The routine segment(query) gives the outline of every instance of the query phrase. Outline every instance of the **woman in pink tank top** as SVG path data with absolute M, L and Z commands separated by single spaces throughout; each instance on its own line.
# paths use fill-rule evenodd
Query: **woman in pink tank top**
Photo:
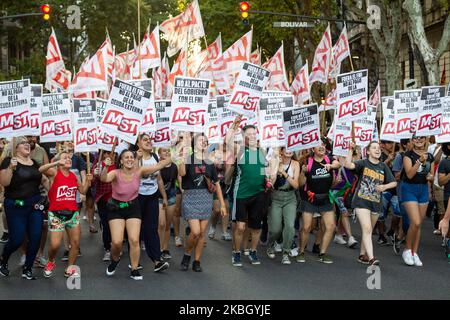
M 140 256 L 140 248 L 139 244 L 141 224 L 141 213 L 137 197 L 138 197 L 139 186 L 141 177 L 148 175 L 160 170 L 172 162 L 170 158 L 162 161 L 155 165 L 139 167 L 133 152 L 125 149 L 120 155 L 118 169 L 108 172 L 108 168 L 111 164 L 111 159 L 107 158 L 100 178 L 103 183 L 112 183 L 112 198 L 107 202 L 108 214 L 108 219 L 111 232 L 112 245 L 111 250 L 111 262 L 106 271 L 107 276 L 113 276 L 120 259 L 125 228 L 127 231 L 130 246 L 131 278 L 135 280 L 142 280 L 142 277 L 137 269 Z

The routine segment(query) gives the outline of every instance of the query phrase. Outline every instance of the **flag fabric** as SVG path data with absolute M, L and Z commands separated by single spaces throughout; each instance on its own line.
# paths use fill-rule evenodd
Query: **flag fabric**
M 343 60 L 350 56 L 350 51 L 348 38 L 346 26 L 345 25 L 334 47 L 333 48 L 333 54 L 336 65 L 340 65 L 341 64 Z
M 289 91 L 289 83 L 288 83 L 284 61 L 284 53 L 283 42 L 281 46 L 272 58 L 261 66 L 271 72 L 269 78 L 268 82 L 266 86 L 266 90 Z
M 125 80 L 131 79 L 131 71 L 133 64 L 133 62 L 136 56 L 136 53 L 134 49 L 124 52 L 119 54 L 115 56 L 115 77 L 120 79 Z
M 167 91 L 168 81 L 169 71 L 170 73 L 169 63 L 168 59 L 165 53 L 160 65 L 161 66 L 156 69 L 153 70 L 153 76 L 154 92 L 155 100 L 167 99 L 168 98 Z
M 159 26 L 158 24 L 150 34 L 150 25 L 148 28 L 141 43 L 138 48 L 137 55 L 133 63 L 133 67 L 132 71 L 133 79 L 139 79 L 146 75 L 149 69 L 159 67 L 161 63 L 160 46 Z
M 308 61 L 306 61 L 305 65 L 300 69 L 291 85 L 290 90 L 294 96 L 294 101 L 296 105 L 303 105 L 305 101 L 309 100 L 311 99 L 310 90 L 309 78 Z
M 47 48 L 46 63 L 46 80 L 45 87 L 52 92 L 56 90 L 54 89 L 67 90 L 70 83 L 71 73 L 65 69 L 65 66 L 61 52 L 59 47 L 54 29 L 52 27 L 52 30 Z
M 319 111 L 323 111 L 335 109 L 336 107 L 336 99 L 337 101 L 336 93 L 336 89 L 333 89 L 328 95 L 325 100 L 323 104 L 319 106 Z
M 212 98 L 216 93 L 216 83 L 214 75 L 214 71 L 220 72 L 221 71 L 226 72 L 226 66 L 224 67 L 223 59 L 217 63 L 215 62 L 218 58 L 222 56 L 222 47 L 221 34 L 219 34 L 215 41 L 209 45 L 207 49 L 208 55 L 207 59 L 206 68 L 199 70 L 198 77 L 202 79 L 207 79 L 212 80 L 210 84 L 210 94 Z M 220 81 L 220 78 L 216 80 Z
M 106 39 L 102 45 L 99 50 L 101 50 L 105 48 L 106 59 L 107 67 L 107 73 L 109 77 L 113 77 L 114 65 L 114 52 L 111 40 L 110 39 L 109 35 L 107 35 Z
M 168 43 L 167 54 L 170 58 L 173 56 L 183 48 L 187 42 L 197 39 L 205 35 L 199 5 L 197 0 L 195 0 L 190 4 L 189 4 L 184 12 L 163 22 L 160 27 L 161 31 L 166 35 Z
M 187 75 L 190 77 L 196 77 L 210 65 L 208 56 L 209 56 L 208 50 L 206 49 L 197 54 L 198 55 L 192 55 L 188 60 L 187 71 Z
M 176 76 L 181 76 L 186 75 L 187 69 L 187 56 L 188 50 L 186 46 L 180 52 L 173 66 L 169 75 L 168 80 L 167 93 L 170 98 L 173 90 L 174 80 Z
M 368 105 L 377 106 L 379 105 L 381 100 L 380 99 L 381 95 L 380 90 L 380 82 L 378 82 L 377 86 L 370 98 L 368 102 Z
M 260 66 L 261 66 L 261 52 L 260 48 L 257 48 L 256 50 L 251 53 L 250 58 L 250 63 Z
M 315 82 L 327 83 L 329 66 L 332 52 L 331 34 L 330 30 L 330 26 L 329 24 L 317 48 L 316 49 L 314 58 L 312 66 L 312 70 L 310 76 L 310 83 L 311 85 Z

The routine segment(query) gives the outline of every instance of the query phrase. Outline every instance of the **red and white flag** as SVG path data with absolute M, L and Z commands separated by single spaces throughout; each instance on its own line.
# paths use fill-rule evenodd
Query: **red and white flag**
M 188 59 L 187 74 L 190 77 L 196 77 L 210 65 L 209 60 L 209 54 L 207 49 L 206 49 L 197 54 L 198 55 L 193 55 Z
M 252 29 L 238 40 L 223 53 L 223 59 L 227 69 L 230 87 L 231 91 L 242 67 L 243 62 L 250 62 L 251 49 L 252 37 L 253 29 Z
M 261 66 L 261 51 L 259 47 L 256 50 L 251 53 L 250 58 L 250 63 L 260 66 Z
M 89 60 L 85 60 L 81 66 L 79 71 L 74 78 L 70 87 L 70 92 L 78 94 L 93 91 L 108 91 L 108 83 L 107 78 L 108 72 L 107 68 L 110 57 L 108 53 L 109 49 L 112 55 L 112 48 L 110 49 L 106 39 L 97 51 Z
M 153 76 L 154 92 L 155 100 L 167 99 L 167 92 L 169 72 L 170 72 L 169 63 L 169 62 L 167 57 L 165 53 L 162 61 L 161 66 L 156 69 L 153 70 Z
M 205 35 L 199 5 L 197 0 L 195 0 L 190 4 L 189 4 L 184 12 L 163 22 L 160 27 L 162 32 L 166 35 L 168 43 L 167 53 L 169 57 L 173 56 L 184 47 L 187 42 L 197 39 Z
M 344 26 L 340 36 L 335 44 L 333 48 L 333 54 L 336 65 L 340 65 L 341 64 L 343 60 L 350 56 L 350 51 L 348 38 L 346 26 Z
M 381 99 L 380 86 L 380 82 L 378 82 L 377 86 L 373 93 L 370 97 L 369 102 L 368 100 L 368 105 L 371 105 L 377 107 L 380 103 Z
M 149 69 L 159 67 L 161 63 L 159 28 L 158 24 L 150 34 L 150 27 L 149 25 L 147 31 L 145 34 L 142 42 L 138 48 L 138 55 L 134 61 L 132 73 L 134 79 L 140 79 L 147 74 Z
M 183 76 L 186 74 L 187 70 L 187 47 L 186 47 L 182 50 L 181 50 L 177 58 L 177 59 L 172 67 L 168 80 L 167 93 L 168 97 L 171 97 L 174 83 L 175 81 L 175 77 L 178 76 Z
M 54 89 L 58 88 L 62 90 L 67 90 L 69 86 L 70 82 L 71 74 L 68 70 L 66 70 L 62 55 L 59 47 L 54 29 L 52 27 L 52 32 L 50 36 L 48 45 L 47 49 L 46 62 L 46 80 L 45 87 L 50 91 L 54 91 Z
M 97 97 L 96 92 L 94 91 L 90 91 L 92 92 L 87 92 L 79 94 L 74 94 L 72 95 L 72 99 L 96 99 Z
M 262 67 L 270 71 L 270 76 L 268 82 L 266 86 L 266 90 L 289 91 L 289 83 L 288 83 L 284 61 L 284 57 L 283 42 L 281 46 L 272 58 L 262 65 Z
M 305 65 L 300 69 L 291 85 L 290 90 L 294 96 L 294 101 L 296 105 L 303 105 L 305 101 L 309 100 L 311 99 L 310 90 L 309 78 L 308 61 L 306 61 Z
M 333 89 L 328 95 L 325 100 L 323 104 L 319 106 L 319 111 L 323 111 L 336 109 L 336 101 L 337 97 L 336 94 L 336 89 Z
M 111 40 L 110 39 L 109 35 L 107 35 L 106 39 L 99 49 L 100 50 L 102 50 L 104 48 L 106 49 L 105 54 L 106 54 L 107 68 L 107 72 L 108 76 L 112 77 L 113 76 L 114 66 L 114 52 Z
M 205 79 L 213 80 L 210 84 L 210 95 L 213 96 L 215 95 L 216 89 L 214 78 L 214 74 L 213 71 L 218 68 L 218 69 L 226 71 L 226 67 L 227 66 L 223 67 L 223 59 L 217 64 L 213 63 L 222 55 L 222 49 L 221 34 L 219 34 L 215 41 L 208 46 L 207 50 L 208 54 L 208 58 L 206 61 L 206 68 L 200 70 L 198 74 L 197 73 L 198 78 Z
M 314 60 L 313 61 L 312 68 L 309 81 L 311 85 L 315 82 L 327 83 L 329 66 L 332 52 L 332 47 L 330 27 L 329 24 L 315 52 Z
M 135 50 L 133 49 L 125 52 L 123 52 L 115 56 L 115 77 L 123 80 L 127 80 L 131 78 L 131 69 L 133 65 L 133 62 L 136 56 L 135 54 Z

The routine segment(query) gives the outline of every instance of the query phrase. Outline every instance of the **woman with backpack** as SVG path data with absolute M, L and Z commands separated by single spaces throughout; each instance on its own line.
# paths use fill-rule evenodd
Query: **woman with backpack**
M 383 210 L 382 201 L 382 192 L 396 187 L 397 183 L 390 169 L 385 163 L 380 161 L 381 153 L 381 149 L 378 142 L 372 140 L 367 147 L 367 158 L 362 160 L 353 161 L 353 152 L 355 145 L 351 142 L 348 156 L 345 162 L 346 169 L 354 170 L 355 174 L 358 178 L 358 181 L 352 201 L 352 206 L 360 223 L 362 231 L 362 240 L 358 262 L 371 265 L 379 265 L 379 261 L 375 258 L 373 253 L 372 232 L 380 214 Z
M 417 253 L 420 241 L 421 225 L 426 214 L 431 187 L 429 182 L 433 183 L 434 178 L 433 174 L 434 170 L 434 156 L 427 152 L 426 146 L 427 142 L 426 137 L 413 136 L 412 140 L 413 144 L 413 150 L 405 152 L 403 159 L 403 164 L 401 192 L 403 203 L 410 221 L 409 227 L 406 238 L 406 248 L 403 252 L 402 257 L 405 263 L 410 266 L 424 266 Z
M 226 216 L 227 212 L 220 184 L 215 166 L 206 158 L 206 152 L 208 144 L 205 136 L 199 134 L 194 137 L 193 150 L 193 155 L 187 155 L 186 149 L 190 144 L 190 137 L 184 136 L 186 158 L 183 157 L 179 165 L 179 174 L 182 178 L 183 191 L 182 214 L 184 219 L 188 221 L 190 229 L 189 237 L 186 242 L 184 255 L 181 264 L 181 270 L 186 271 L 188 270 L 192 252 L 195 248 L 195 254 L 192 269 L 196 272 L 201 272 L 200 259 L 203 251 L 205 240 L 205 234 L 212 211 L 213 207 L 213 197 L 212 193 L 216 193 L 220 203 L 220 209 L 222 216 Z
M 304 251 L 307 245 L 312 225 L 313 217 L 315 213 L 321 215 L 325 228 L 320 248 L 319 259 L 318 261 L 327 264 L 333 263 L 333 261 L 326 253 L 335 229 L 335 219 L 334 206 L 330 199 L 330 191 L 332 187 L 334 179 L 333 170 L 339 169 L 340 165 L 339 162 L 326 153 L 325 143 L 322 141 L 320 146 L 313 148 L 313 153 L 307 160 L 307 165 L 302 167 L 300 178 L 300 187 L 304 187 L 307 199 L 302 199 L 303 223 L 303 227 L 301 233 L 301 239 L 299 247 L 299 253 L 297 257 L 297 261 L 302 263 L 306 262 Z

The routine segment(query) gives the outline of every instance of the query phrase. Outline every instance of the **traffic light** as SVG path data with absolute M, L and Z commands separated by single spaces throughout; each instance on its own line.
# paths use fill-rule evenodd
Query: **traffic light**
M 248 20 L 249 14 L 248 10 L 250 9 L 250 6 L 248 2 L 244 1 L 240 3 L 240 9 L 241 13 L 242 21 L 244 25 L 248 25 L 249 23 L 249 18 Z
M 48 21 L 50 18 L 51 9 L 50 5 L 46 4 L 42 5 L 41 6 L 41 11 L 43 15 L 43 19 L 46 21 Z

